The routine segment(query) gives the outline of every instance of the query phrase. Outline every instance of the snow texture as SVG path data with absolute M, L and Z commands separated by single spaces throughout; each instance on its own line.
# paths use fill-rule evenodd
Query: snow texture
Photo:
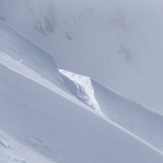
M 103 86 L 94 80 L 93 80 L 88 77 L 83 76 L 75 73 L 64 70 L 60 70 L 64 78 L 65 82 L 65 83 L 72 93 L 79 99 L 85 103 L 92 108 L 104 115 L 108 118 L 117 123 L 121 126 L 141 139 L 160 151 L 162 154 L 163 150 L 163 130 L 162 126 L 163 122 L 163 116 L 158 114 L 154 112 L 150 109 L 143 106 L 137 103 L 110 89 Z M 81 90 L 85 90 L 80 94 L 77 92 L 81 92 Z M 98 109 L 96 109 L 96 103 L 98 107 Z
M 151 1 L 145 0 L 137 0 L 133 1 L 125 0 L 98 0 L 96 1 L 90 0 L 27 0 L 0 0 L 0 19 L 15 27 L 17 29 L 36 42 L 42 47 L 50 52 L 56 60 L 58 67 L 72 71 L 75 71 L 80 74 L 84 74 L 109 87 L 142 104 L 151 108 L 155 111 L 163 114 L 163 84 L 162 70 L 163 68 L 162 60 L 163 48 L 162 49 L 163 35 L 162 29 L 163 25 L 162 16 L 163 15 L 162 0 Z
M 85 103 L 90 107 L 97 111 L 98 112 L 100 112 L 100 107 L 94 95 L 94 89 L 92 88 L 92 84 L 90 78 L 85 76 L 84 76 L 61 69 L 59 71 L 62 75 L 64 79 L 65 83 L 68 88 L 75 96 L 76 97 L 80 100 Z
M 60 69 L 61 75 L 52 56 L 45 50 L 16 30 L 5 23 L 10 16 L 7 18 L 1 18 L 0 27 L 0 162 L 5 163 L 33 163 L 37 162 L 42 163 L 108 163 L 163 163 L 163 138 L 162 140 L 163 131 L 162 127 L 163 121 L 162 116 L 128 99 L 116 92 L 103 86 L 91 78 Z M 53 19 L 50 15 L 47 19 L 41 20 L 41 24 L 45 22 L 51 26 L 44 26 L 37 22 L 37 30 L 41 31 L 43 30 L 49 35 L 54 30 L 51 25 Z M 16 1 L 6 0 L 2 0 L 0 13 L 7 11 L 2 5 L 13 3 L 13 10 L 15 5 L 19 7 L 26 2 L 29 6 L 31 0 L 26 1 L 14 0 Z M 65 33 L 72 38 L 67 40 L 70 45 L 73 40 L 75 35 L 71 32 Z M 120 27 L 126 30 L 123 20 L 120 16 Z M 119 25 L 116 20 L 112 22 L 113 27 Z M 126 48 L 122 48 L 122 52 L 129 52 Z M 80 18 L 85 22 L 85 15 Z M 93 9 L 89 9 L 88 12 L 93 13 Z M 130 56 L 126 56 L 126 60 L 130 60 Z M 28 6 L 31 14 L 33 10 Z M 47 15 L 41 10 L 42 15 Z M 35 34 L 32 31 L 31 35 Z

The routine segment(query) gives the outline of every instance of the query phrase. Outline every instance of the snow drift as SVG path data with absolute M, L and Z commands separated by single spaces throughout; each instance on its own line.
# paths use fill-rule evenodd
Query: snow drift
M 15 30 L 4 23 L 0 23 L 0 162 L 11 163 L 15 162 L 22 163 L 28 162 L 32 163 L 36 162 L 47 163 L 100 163 L 98 162 L 107 163 L 122 163 L 120 162 L 131 163 L 145 162 L 152 163 L 154 162 L 159 163 L 163 163 L 162 146 L 162 131 L 160 127 L 162 123 L 162 117 L 128 100 L 114 92 L 102 86 L 89 78 L 69 73 L 63 79 L 54 61 L 50 54 Z M 94 110 L 82 103 L 78 99 L 82 100 L 88 105 L 94 108 Z M 99 108 L 106 116 L 99 114 Z M 127 132 L 124 128 L 126 128 L 132 132 Z M 160 133 L 154 136 L 155 131 Z M 151 126 L 147 125 L 150 121 Z M 133 116 L 132 122 L 130 116 Z M 134 135 L 138 135 L 141 139 Z M 148 135 L 150 139 L 146 139 Z M 146 140 L 151 146 L 145 142 Z M 67 82 L 64 81 L 67 77 Z M 111 122 L 108 118 L 112 119 Z M 115 124 L 118 122 L 120 125 Z
M 115 90 L 122 93 L 126 96 L 147 106 L 162 114 L 163 114 L 163 99 L 163 88 L 162 84 L 163 82 L 162 71 L 163 67 L 162 60 L 163 48 L 162 44 L 163 40 L 163 27 L 162 14 L 163 16 L 162 0 L 151 1 L 145 0 L 137 0 L 133 1 L 125 0 L 98 0 L 96 1 L 90 0 L 20 0 L 0 0 L 0 18 L 16 28 L 50 52 L 55 58 L 59 67 L 72 71 L 74 70 L 80 74 L 84 74 Z
M 93 89 L 91 81 L 89 77 L 84 76 L 77 74 L 64 70 L 60 69 L 59 71 L 61 74 L 67 87 L 75 96 L 76 97 L 83 102 L 98 112 L 100 112 L 100 107 L 94 95 L 94 89 Z
M 118 93 L 110 89 L 105 87 L 94 80 L 90 79 L 90 78 L 64 70 L 60 70 L 60 71 L 64 78 L 65 82 L 65 83 L 71 92 L 79 99 L 92 108 L 100 112 L 110 119 L 126 129 L 132 133 L 136 135 L 156 148 L 163 152 L 163 126 L 162 128 L 163 120 L 163 116 L 162 116 L 143 106 L 135 102 L 130 100 Z M 98 104 L 96 109 L 94 104 Z M 83 82 L 83 79 L 86 79 L 86 82 Z M 79 94 L 75 92 L 81 92 L 82 91 L 83 92 Z M 89 98 L 89 103 L 88 101 Z
M 162 163 L 163 159 L 162 155 L 145 145 L 122 130 L 89 111 L 78 105 L 74 104 L 73 97 L 71 101 L 61 96 L 29 79 L 12 71 L 1 65 L 0 66 L 0 122 L 0 128 L 3 134 L 5 132 L 9 136 L 12 146 L 17 149 L 11 152 L 18 152 L 17 155 L 9 155 L 10 157 L 5 157 L 5 153 L 9 154 L 6 150 L 10 151 L 10 147 L 5 149 L 6 148 L 0 146 L 1 153 L 0 156 L 5 159 L 4 162 L 14 163 L 14 158 L 18 158 L 18 163 L 22 163 L 22 159 L 27 162 L 34 159 L 39 160 L 43 158 L 42 162 L 49 163 L 57 163 L 55 162 L 64 163 L 88 163 L 92 162 L 97 163 L 101 162 L 105 163 L 112 162 L 119 163 L 123 162 L 128 163 L 146 162 L 153 163 L 153 162 Z M 17 141 L 19 148 L 19 143 L 23 146 L 20 150 L 12 141 L 13 139 Z M 22 152 L 24 146 L 30 149 L 24 151 L 26 155 Z M 2 138 L 0 136 L 0 141 L 4 142 Z M 43 157 L 38 157 L 40 153 Z

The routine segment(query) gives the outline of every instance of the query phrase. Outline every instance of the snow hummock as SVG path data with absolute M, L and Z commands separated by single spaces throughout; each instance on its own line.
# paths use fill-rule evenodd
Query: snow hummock
M 91 79 L 89 77 L 74 73 L 66 70 L 61 69 L 59 70 L 62 75 L 67 86 L 74 95 L 80 100 L 86 104 L 90 107 L 99 112 L 100 112 L 100 107 L 94 95 L 94 90 L 91 83 Z

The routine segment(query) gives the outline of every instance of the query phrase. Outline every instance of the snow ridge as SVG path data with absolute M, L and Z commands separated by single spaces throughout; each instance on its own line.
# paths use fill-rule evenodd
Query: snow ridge
M 27 67 L 32 68 L 36 72 L 40 74 L 41 74 L 41 76 L 45 77 L 50 81 L 63 88 L 61 82 L 62 84 L 60 73 L 59 75 L 58 69 L 54 60 L 50 53 L 43 49 L 34 42 L 12 27 L 11 27 L 7 24 L 1 21 L 0 22 L 0 51 L 1 51 L 17 61 L 22 62 Z
M 4 102 L 4 107 L 1 107 L 1 119 L 9 125 L 9 116 L 8 111 L 17 110 L 14 114 L 16 121 L 14 119 L 10 121 L 15 122 L 17 130 L 11 131 L 16 133 L 19 129 L 24 133 L 21 137 L 28 136 L 25 140 L 33 147 L 36 145 L 29 141 L 29 135 L 37 141 L 37 143 L 45 146 L 42 151 L 40 146 L 35 148 L 40 150 L 49 158 L 58 159 L 65 159 L 62 162 L 80 162 L 78 161 L 66 161 L 64 156 L 62 155 L 66 154 L 66 158 L 69 157 L 67 154 L 69 150 L 71 154 L 71 159 L 74 159 L 74 153 L 81 157 L 81 153 L 86 156 L 82 158 L 92 158 L 85 161 L 84 162 L 101 162 L 108 161 L 109 155 L 108 149 L 110 149 L 110 154 L 114 150 L 114 146 L 117 141 L 121 146 L 120 153 L 123 153 L 124 144 L 127 146 L 133 141 L 131 136 L 140 141 L 141 147 L 140 149 L 147 148 L 142 144 L 146 144 L 149 147 L 162 154 L 163 148 L 163 129 L 162 131 L 163 117 L 132 101 L 105 87 L 88 77 L 77 74 L 64 70 L 59 70 L 55 64 L 48 53 L 48 59 L 46 53 L 27 39 L 10 29 L 6 29 L 3 24 L 3 29 L 0 33 L 4 36 L 0 40 L 0 63 L 12 71 L 24 76 L 41 85 L 53 92 L 54 93 L 50 96 L 48 92 L 40 86 L 37 90 L 31 88 L 32 83 L 28 85 L 33 92 L 31 93 L 38 93 L 36 97 L 26 105 L 23 104 L 27 97 L 25 93 L 27 89 L 27 85 L 23 85 L 25 91 L 22 91 L 18 98 L 13 98 L 17 93 L 9 89 L 8 94 L 13 94 L 9 99 L 14 99 L 14 107 L 3 95 L 0 103 Z M 5 153 L 2 157 L 6 161 L 7 157 L 13 155 L 14 150 L 10 149 L 10 144 L 14 144 L 14 146 L 18 152 L 20 157 L 14 156 L 16 162 L 24 163 L 24 161 L 33 162 L 26 159 L 24 159 L 24 153 L 19 152 L 19 147 L 10 138 L 10 142 L 4 140 L 0 134 L 0 147 Z M 93 109 L 91 111 L 96 113 L 110 123 L 105 124 L 100 118 L 95 117 L 83 110 L 82 111 L 83 106 L 79 100 L 83 102 Z M 63 77 L 65 89 L 67 85 L 67 87 L 75 97 L 66 92 L 63 88 L 58 87 L 58 83 L 61 82 Z M 5 93 L 14 78 L 5 78 L 8 83 L 4 89 Z M 16 114 L 23 110 L 29 118 L 24 122 L 24 116 Z M 134 146 L 128 147 L 127 158 L 130 152 L 135 154 L 131 149 Z M 100 161 L 98 159 L 98 151 L 100 151 L 103 150 Z M 62 150 L 64 149 L 65 153 L 58 148 L 57 150 L 55 142 L 60 148 L 63 144 Z M 34 122 L 39 122 L 42 127 L 38 129 L 38 124 Z M 126 139 L 126 145 L 124 142 L 125 139 L 121 139 L 124 135 Z M 51 154 L 47 151 L 58 151 Z M 102 117 L 99 113 L 104 113 L 105 117 Z M 40 58 L 40 52 L 44 54 Z M 35 107 L 34 103 L 35 99 L 37 104 Z M 59 152 L 62 156 L 56 156 Z M 3 76 L 3 69 L 0 74 Z M 81 107 L 73 104 L 80 104 Z M 116 154 L 119 147 L 116 147 Z M 16 123 L 20 121 L 26 123 Z M 134 144 L 138 145 L 137 140 Z M 29 132 L 28 134 L 23 132 L 24 131 Z M 30 151 L 27 151 L 30 157 Z M 0 162 L 6 162 L 1 159 Z M 59 130 L 63 131 L 58 134 Z M 127 132 L 122 134 L 121 131 Z M 36 130 L 38 133 L 32 132 Z M 112 160 L 116 160 L 114 156 Z M 83 159 L 79 161 L 83 163 Z M 31 99 L 31 94 L 28 95 Z M 90 119 L 93 120 L 90 124 Z M 20 82 L 21 78 L 17 80 Z M 85 120 L 83 122 L 80 118 Z M 67 131 L 69 135 L 67 138 Z M 34 60 L 36 62 L 30 62 Z M 31 117 L 35 120 L 30 119 Z M 46 97 L 51 97 L 50 99 Z M 4 113 L 6 113 L 6 118 Z M 44 162 L 49 162 L 45 160 Z
M 58 94 L 71 101 L 72 101 L 77 104 L 83 106 L 82 103 L 75 98 L 71 95 L 70 94 L 66 88 L 67 87 L 61 87 L 63 88 L 58 87 L 57 83 L 52 82 L 47 78 L 42 76 L 42 75 L 30 68 L 25 65 L 22 60 L 18 61 L 11 57 L 1 51 L 0 52 L 0 64 L 4 65 L 6 67 L 12 71 L 13 71 L 37 83 L 54 92 Z
M 71 92 L 80 100 L 96 111 L 107 117 L 109 119 L 118 124 L 125 129 L 151 145 L 155 148 L 163 152 L 163 137 L 162 139 L 163 132 L 162 127 L 163 121 L 163 117 L 160 115 L 141 105 L 137 103 L 110 89 L 105 87 L 94 80 L 89 78 L 89 77 L 84 76 L 64 70 L 59 70 L 62 75 L 65 82 L 65 83 L 70 91 Z
M 66 70 L 60 69 L 59 71 L 63 77 L 66 85 L 73 94 L 80 100 L 86 104 L 90 107 L 94 109 L 95 111 L 100 112 L 100 107 L 94 95 L 94 90 L 91 83 L 91 79 L 89 77 L 80 75 Z

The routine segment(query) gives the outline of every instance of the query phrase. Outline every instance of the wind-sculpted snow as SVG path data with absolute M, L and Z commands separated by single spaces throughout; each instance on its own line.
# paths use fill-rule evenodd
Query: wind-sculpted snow
M 1 0 L 0 5 L 0 19 L 9 23 L 20 29 L 19 27 L 23 27 L 24 31 L 37 32 L 42 35 L 48 36 L 49 34 L 53 33 L 55 29 L 55 25 L 54 12 L 55 12 L 53 3 L 54 4 L 53 0 L 48 0 L 44 1 L 40 0 Z
M 102 112 L 109 118 L 115 122 L 119 124 L 128 130 L 144 140 L 149 143 L 163 152 L 163 125 L 162 127 L 163 121 L 163 116 L 158 114 L 143 106 L 137 103 L 126 98 L 118 93 L 111 90 L 101 85 L 95 81 L 91 80 L 93 88 L 95 92 L 95 96 L 100 106 Z
M 94 95 L 94 89 L 92 87 L 91 81 L 89 77 L 79 75 L 79 74 L 72 73 L 72 72 L 60 69 L 61 70 L 59 70 L 63 77 L 66 85 L 71 92 L 80 100 L 98 112 L 100 112 L 100 107 Z
M 1 131 L 0 132 L 0 162 L 3 163 L 37 163 L 35 162 L 42 163 L 57 163 L 45 157 L 38 152 L 35 151 L 19 142 L 18 142 L 11 137 L 9 136 L 5 133 Z
M 75 104 L 73 98 L 68 100 L 64 98 L 64 94 L 61 96 L 39 84 L 0 65 L 0 126 L 1 130 L 6 132 L 9 136 L 8 140 L 13 148 L 4 149 L 3 145 L 0 145 L 0 150 L 5 152 L 0 153 L 0 159 L 2 159 L 4 163 L 14 163 L 17 158 L 22 163 L 26 162 L 33 163 L 30 159 L 34 159 L 46 163 L 52 162 L 53 163 L 100 163 L 98 162 L 107 163 L 109 162 L 114 163 L 139 163 L 163 163 L 163 156 L 128 134 L 118 127 L 98 116 L 92 112 L 90 112 L 83 107 Z M 21 144 L 12 143 L 12 137 Z M 0 141 L 4 144 L 6 143 L 0 136 Z M 42 156 L 40 156 L 36 153 L 40 153 Z M 23 150 L 27 148 L 29 150 Z
M 10 28 L 6 24 L 0 23 L 0 162 L 5 163 L 31 163 L 35 162 L 44 163 L 108 163 L 108 162 L 115 163 L 146 163 L 163 163 L 163 157 L 157 150 L 151 147 L 135 136 L 128 132 L 118 125 L 107 119 L 102 115 L 96 112 L 101 104 L 101 101 L 97 102 L 99 98 L 95 95 L 101 91 L 104 93 L 100 87 L 96 87 L 101 90 L 94 89 L 95 85 L 89 78 L 81 77 L 70 73 L 72 82 L 76 79 L 77 88 L 82 91 L 77 93 L 83 101 L 86 100 L 87 104 L 91 104 L 95 110 L 91 109 L 67 92 L 65 92 L 66 88 L 66 82 L 63 83 L 62 79 L 54 62 L 50 55 L 19 33 Z M 75 83 L 73 87 L 75 90 Z
M 33 42 L 23 35 L 14 29 L 10 27 L 6 24 L 1 21 L 0 22 L 0 52 L 2 52 L 6 54 L 21 63 L 22 63 L 33 70 L 40 74 L 41 76 L 46 78 L 50 81 L 53 82 L 57 85 L 62 87 L 62 79 L 58 71 L 57 67 L 53 58 L 50 54 L 41 48 Z
M 159 150 L 163 152 L 163 116 L 160 115 L 128 99 L 116 92 L 110 89 L 103 86 L 94 80 L 90 79 L 90 78 L 64 70 L 59 71 L 61 72 L 64 77 L 65 83 L 72 93 L 79 99 L 85 103 L 92 108 L 96 110 L 94 103 L 99 105 L 97 111 L 99 111 L 107 117 L 118 124 L 126 129 L 140 138 L 153 146 Z M 85 81 L 90 81 L 88 82 L 83 82 L 83 79 L 88 79 Z M 81 92 L 83 89 L 82 93 L 78 94 L 77 92 Z M 89 103 L 88 101 L 89 98 Z

